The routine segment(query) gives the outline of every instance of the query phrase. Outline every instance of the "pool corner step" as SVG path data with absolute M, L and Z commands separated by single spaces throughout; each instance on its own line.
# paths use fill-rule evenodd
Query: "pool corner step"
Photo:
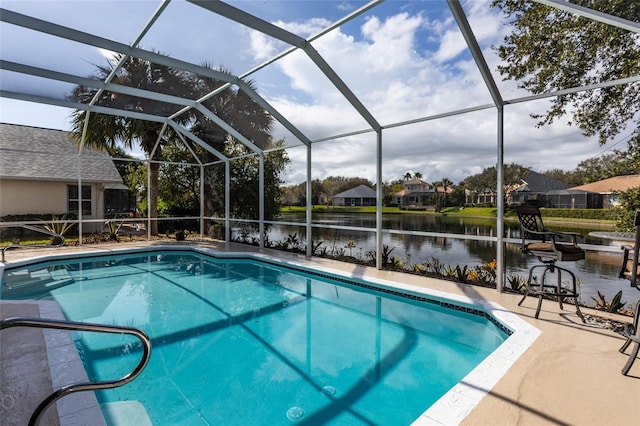
M 100 404 L 107 426 L 120 426 L 125 425 L 148 426 L 152 426 L 151 420 L 144 405 L 140 401 L 134 400 L 129 401 L 120 401 L 104 403 Z

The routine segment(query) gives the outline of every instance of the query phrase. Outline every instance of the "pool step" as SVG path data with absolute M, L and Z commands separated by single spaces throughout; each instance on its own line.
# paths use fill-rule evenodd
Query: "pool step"
M 104 416 L 107 426 L 122 426 L 126 425 L 145 426 L 152 426 L 152 423 L 147 411 L 143 404 L 136 400 L 130 401 L 120 401 L 104 403 L 99 404 Z
M 66 269 L 59 269 L 51 271 L 44 269 L 31 272 L 27 271 L 20 271 L 9 273 L 4 277 L 3 284 L 3 292 L 7 295 L 18 294 L 22 292 L 27 294 L 39 291 L 49 291 L 54 288 L 60 287 L 74 282 L 73 278 Z

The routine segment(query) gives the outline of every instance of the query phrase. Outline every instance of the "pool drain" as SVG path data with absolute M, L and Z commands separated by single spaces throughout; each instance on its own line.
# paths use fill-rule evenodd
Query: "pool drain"
M 303 408 L 299 407 L 292 407 L 287 410 L 287 411 L 286 415 L 288 419 L 292 421 L 296 421 L 300 419 L 304 416 L 305 412 Z
M 327 397 L 332 397 L 336 395 L 337 390 L 335 387 L 331 386 L 325 386 L 321 388 L 321 394 Z

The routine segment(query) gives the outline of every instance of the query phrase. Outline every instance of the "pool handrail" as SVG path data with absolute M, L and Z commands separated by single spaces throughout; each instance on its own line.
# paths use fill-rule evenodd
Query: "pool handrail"
M 40 248 L 59 247 L 65 245 L 65 237 L 61 234 L 49 231 L 41 227 L 28 225 L 29 224 L 0 224 L 0 227 L 21 227 L 30 230 L 42 233 L 50 236 L 55 237 L 61 239 L 59 244 L 46 245 L 40 244 L 24 244 L 14 243 L 9 245 L 2 248 L 2 262 L 5 263 L 5 252 L 10 249 L 15 248 Z
M 74 321 L 34 318 L 12 317 L 0 321 L 0 330 L 12 327 L 22 327 L 41 328 L 119 334 L 129 334 L 135 336 L 142 342 L 143 354 L 139 363 L 131 372 L 119 379 L 94 382 L 82 382 L 63 386 L 51 394 L 41 402 L 32 414 L 28 426 L 38 426 L 43 413 L 52 403 L 65 396 L 76 392 L 109 389 L 119 387 L 130 382 L 136 378 L 146 366 L 150 358 L 151 348 L 151 342 L 145 331 L 132 327 L 79 322 Z

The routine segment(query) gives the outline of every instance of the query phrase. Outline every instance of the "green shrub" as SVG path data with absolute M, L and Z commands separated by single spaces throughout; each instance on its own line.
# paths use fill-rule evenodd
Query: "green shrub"
M 543 217 L 566 218 L 599 220 L 616 220 L 618 213 L 613 209 L 575 209 L 553 208 L 544 208 L 540 210 Z

